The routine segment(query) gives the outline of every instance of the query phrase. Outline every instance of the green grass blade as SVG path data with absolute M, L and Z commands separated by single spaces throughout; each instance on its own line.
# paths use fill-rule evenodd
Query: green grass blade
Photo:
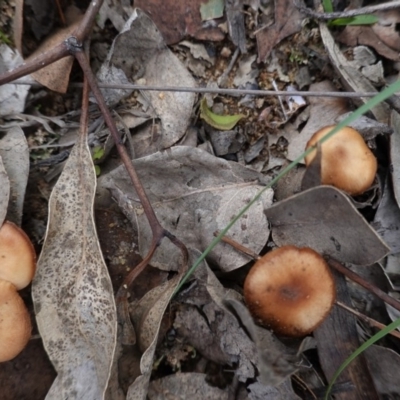
M 333 12 L 333 6 L 331 0 L 322 0 L 322 2 L 323 8 L 326 13 L 331 12 Z
M 261 196 L 268 188 L 270 188 L 292 169 L 306 156 L 316 148 L 316 146 L 308 149 L 287 166 L 273 179 L 244 207 L 240 211 L 222 231 L 215 238 L 206 249 L 199 257 L 187 272 L 175 290 L 174 295 L 178 292 L 191 275 L 229 230 L 242 216 Z M 328 133 L 324 137 L 320 139 L 319 143 L 322 143 L 328 139 L 341 129 L 349 124 L 395 93 L 400 90 L 400 80 L 398 80 L 364 104 L 338 124 Z
M 400 326 L 400 318 L 399 318 L 373 336 L 364 343 L 346 359 L 343 363 L 337 370 L 332 378 L 331 382 L 330 382 L 323 400 L 328 400 L 330 393 L 335 382 L 340 375 L 354 359 L 367 349 L 373 344 L 385 336 L 390 332 Z

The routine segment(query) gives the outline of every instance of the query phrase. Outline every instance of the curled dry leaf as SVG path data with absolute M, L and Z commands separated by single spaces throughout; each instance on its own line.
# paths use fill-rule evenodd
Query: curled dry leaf
M 115 39 L 105 62 L 98 73 L 99 80 L 109 83 L 132 83 L 140 79 L 148 85 L 165 86 L 181 86 L 194 87 L 196 82 L 180 61 L 167 47 L 158 29 L 149 17 L 139 9 L 135 9 L 121 32 Z M 195 98 L 195 93 L 148 91 L 142 97 L 143 103 L 160 118 L 162 134 L 152 145 L 155 151 L 170 147 L 183 137 L 189 124 Z M 123 90 L 108 89 L 105 93 L 107 102 L 116 102 L 131 93 Z M 135 136 L 140 135 L 138 131 Z
M 33 282 L 32 293 L 39 330 L 46 350 L 58 374 L 46 398 L 50 399 L 71 398 L 85 400 L 98 400 L 103 398 L 109 378 L 116 340 L 116 312 L 111 281 L 100 248 L 93 219 L 93 205 L 96 183 L 96 177 L 90 152 L 85 137 L 81 132 L 80 139 L 73 149 L 62 174 L 54 188 L 49 201 L 49 220 L 43 249 L 37 265 L 37 273 Z
M 25 108 L 25 101 L 30 89 L 29 85 L 6 84 L 0 87 L 0 115 L 4 116 L 23 112 Z M 15 68 L 24 62 L 23 61 L 22 57 L 5 44 L 0 44 L 0 73 L 2 73 Z M 34 82 L 28 75 L 25 79 Z
M 241 166 L 213 156 L 197 148 L 178 146 L 168 151 L 158 153 L 135 160 L 134 165 L 162 226 L 184 242 L 186 246 L 198 249 L 203 251 L 214 238 L 214 233 L 223 229 L 243 206 L 247 204 L 262 187 L 259 183 L 263 178 L 261 174 Z M 143 258 L 150 248 L 152 233 L 136 194 L 123 167 L 120 167 L 99 179 L 99 188 L 109 188 L 125 214 L 137 228 L 139 235 L 139 251 Z M 229 232 L 231 237 L 249 247 L 255 252 L 260 252 L 269 237 L 268 223 L 263 210 L 272 204 L 273 191 L 268 189 L 235 226 Z M 248 262 L 250 258 L 240 253 L 227 244 L 219 243 L 209 255 L 209 259 L 220 266 L 225 271 L 234 270 Z M 167 241 L 163 241 L 152 259 L 152 265 L 165 270 L 175 270 L 180 263 L 180 252 Z
M 350 61 L 346 59 L 336 44 L 330 32 L 325 23 L 319 23 L 320 31 L 323 42 L 332 63 L 336 71 L 341 78 L 343 85 L 349 90 L 357 92 L 376 92 L 375 88 L 368 79 L 363 76 L 362 73 L 352 66 Z M 387 123 L 389 119 L 389 108 L 385 102 L 381 102 L 370 110 L 377 120 L 383 123 Z M 360 98 L 361 103 L 357 105 L 365 104 L 370 98 Z
M 129 387 L 127 395 L 127 400 L 141 400 L 146 399 L 146 397 L 154 360 L 154 355 L 157 343 L 162 318 L 176 287 L 180 280 L 181 276 L 180 273 L 170 280 L 148 292 L 134 307 L 131 314 L 133 324 L 135 325 L 135 330 L 137 334 L 140 347 L 144 352 L 140 361 L 140 374 Z
M 25 193 L 29 172 L 29 150 L 27 141 L 24 132 L 20 127 L 16 126 L 8 130 L 5 135 L 0 138 L 0 154 L 6 169 L 11 184 L 10 188 L 11 192 L 10 194 L 11 200 L 9 203 L 7 213 L 7 220 L 11 221 L 18 225 L 21 225 L 22 216 Z
M 358 265 L 369 265 L 378 261 L 388 254 L 389 248 L 355 208 L 348 197 L 339 190 L 330 186 L 320 186 L 302 192 L 287 199 L 276 203 L 265 211 L 272 226 L 272 234 L 274 242 L 279 246 L 289 244 L 299 247 L 309 247 L 322 254 L 328 255 L 340 261 L 352 263 Z

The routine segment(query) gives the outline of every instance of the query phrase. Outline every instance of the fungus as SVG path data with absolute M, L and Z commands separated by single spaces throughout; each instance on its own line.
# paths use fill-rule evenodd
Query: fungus
M 248 274 L 244 284 L 244 297 L 249 310 L 258 323 L 268 327 L 278 334 L 295 337 L 304 336 L 312 332 L 325 318 L 329 314 L 335 299 L 335 283 L 328 266 L 324 259 L 316 252 L 309 248 L 298 248 L 294 246 L 284 246 L 268 253 L 257 261 Z
M 29 314 L 23 301 L 17 292 L 16 287 L 11 283 L 4 280 L 0 279 L 0 362 L 2 362 L 10 360 L 19 354 L 26 345 L 29 340 L 31 333 L 31 324 Z
M 351 195 L 357 195 L 361 194 L 369 188 L 373 182 L 377 171 L 377 161 L 374 155 L 364 141 L 363 137 L 355 130 L 349 127 L 345 127 L 321 144 L 321 183 L 334 186 L 345 191 Z M 306 149 L 316 145 L 317 141 L 319 140 L 334 128 L 334 126 L 328 126 L 316 132 L 307 143 Z M 305 162 L 307 166 L 313 161 L 316 155 L 316 149 L 305 157 Z
M 6 221 L 0 229 L 0 279 L 2 279 L 12 283 L 19 290 L 25 287 L 32 281 L 36 266 L 36 255 L 32 244 L 30 240 L 23 230 L 16 225 L 8 221 Z

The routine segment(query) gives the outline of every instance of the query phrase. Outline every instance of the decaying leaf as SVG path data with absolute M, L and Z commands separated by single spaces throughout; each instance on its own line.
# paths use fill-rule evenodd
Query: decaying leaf
M 32 292 L 38 326 L 46 350 L 58 374 L 46 398 L 50 399 L 71 398 L 85 400 L 98 400 L 103 398 L 109 378 L 116 340 L 116 312 L 111 281 L 100 248 L 93 219 L 93 206 L 96 184 L 96 178 L 90 152 L 85 137 L 81 131 L 80 140 L 75 146 L 51 195 L 49 202 L 49 219 L 44 245 L 38 262 L 37 271 L 32 287 Z
M 393 189 L 394 195 L 398 205 L 400 206 L 400 116 L 397 112 L 393 110 L 391 116 L 391 125 L 394 130 L 394 134 L 390 136 L 390 158 L 392 170 L 392 179 Z
M 205 97 L 201 100 L 200 107 L 200 117 L 206 122 L 213 127 L 220 130 L 224 131 L 228 131 L 232 129 L 237 123 L 240 119 L 244 118 L 244 114 L 230 115 L 218 115 L 212 112 L 208 107 L 206 98 Z
M 305 126 L 299 134 L 292 137 L 289 143 L 287 159 L 293 160 L 299 156 L 304 152 L 308 141 L 314 133 L 324 127 L 334 124 L 336 119 L 341 115 L 348 112 L 348 106 L 346 101 L 341 98 L 312 97 L 309 101 L 310 105 L 310 116 Z M 324 92 L 336 90 L 333 84 L 328 81 L 323 81 L 311 85 L 309 90 Z
M 6 84 L 0 87 L 0 115 L 4 116 L 12 114 L 21 113 L 24 111 L 26 98 L 30 89 L 29 85 Z M 19 53 L 14 51 L 5 44 L 0 44 L 0 73 L 2 73 L 15 68 L 19 65 L 23 63 L 23 60 Z M 29 75 L 25 78 L 33 82 Z
M 400 369 L 400 358 L 399 354 L 389 348 L 386 348 L 381 346 L 373 345 L 366 350 L 365 353 L 375 386 L 381 398 L 395 399 L 400 396 L 400 384 L 397 373 Z
M 71 71 L 74 59 L 72 56 L 68 56 L 61 59 L 33 73 L 32 77 L 43 85 L 50 89 L 61 93 L 65 93 L 68 87 L 70 71 Z M 31 60 L 38 55 L 53 47 L 69 37 L 74 30 L 78 25 L 82 16 L 76 7 L 71 7 L 66 15 L 70 24 L 69 26 L 58 31 L 44 41 L 39 47 L 27 60 Z
M 263 176 L 236 163 L 232 163 L 215 157 L 206 152 L 196 148 L 181 146 L 175 146 L 169 150 L 134 160 L 134 166 L 142 182 L 162 226 L 184 242 L 186 246 L 204 250 L 213 239 L 215 232 L 223 229 L 243 206 L 247 204 L 262 187 L 260 186 Z M 139 236 L 139 251 L 142 256 L 146 255 L 150 246 L 152 235 L 148 222 L 124 168 L 120 167 L 99 179 L 99 189 L 105 188 L 110 190 L 124 212 L 137 229 Z M 261 251 L 269 235 L 268 223 L 263 210 L 272 203 L 272 190 L 267 190 L 237 224 L 233 226 L 229 233 L 231 237 L 257 252 Z M 240 267 L 249 261 L 249 257 L 239 253 L 230 246 L 220 242 L 209 255 L 210 259 L 226 272 Z M 167 241 L 163 241 L 152 259 L 152 265 L 165 270 L 175 270 L 180 263 L 180 252 Z
M 139 9 L 135 9 L 121 32 L 115 39 L 105 62 L 98 73 L 99 80 L 109 83 L 124 83 L 135 82 L 139 79 L 148 85 L 163 86 L 183 86 L 194 87 L 196 82 L 180 61 L 167 47 L 158 29 L 149 17 Z M 157 141 L 152 144 L 155 151 L 170 147 L 183 137 L 189 124 L 195 97 L 195 93 L 149 91 L 142 95 L 141 101 L 161 120 L 161 135 Z M 107 102 L 114 103 L 127 96 L 130 92 L 126 91 L 108 89 L 105 93 Z M 140 135 L 140 131 L 135 134 Z
M 180 280 L 181 275 L 179 274 L 170 280 L 148 292 L 139 302 L 131 306 L 131 315 L 133 324 L 134 324 L 136 333 L 139 339 L 139 345 L 144 352 L 140 362 L 140 369 L 141 375 L 136 378 L 129 388 L 127 396 L 127 400 L 141 400 L 146 399 L 147 392 L 154 359 L 154 355 L 156 347 L 162 318 L 176 287 Z
M 168 45 L 177 43 L 188 36 L 194 37 L 199 40 L 204 40 L 219 41 L 223 39 L 225 35 L 221 29 L 212 23 L 204 23 L 201 18 L 200 7 L 207 1 L 201 0 L 186 0 L 183 2 L 172 0 L 135 0 L 135 6 L 140 8 L 150 15 L 151 15 L 154 21 L 159 28 Z
M 274 24 L 258 31 L 256 35 L 258 51 L 258 62 L 265 62 L 274 47 L 284 39 L 289 36 L 301 30 L 303 16 L 292 0 L 275 0 L 275 19 Z
M 362 74 L 358 69 L 351 65 L 351 62 L 346 59 L 334 41 L 330 31 L 324 23 L 320 23 L 320 31 L 322 39 L 331 61 L 336 71 L 339 75 L 345 88 L 352 91 L 359 92 L 376 92 L 375 87 Z M 387 104 L 383 102 L 381 102 L 370 110 L 378 121 L 384 123 L 388 123 L 389 117 L 389 110 Z M 368 101 L 370 98 L 360 98 L 360 105 Z
M 7 213 L 7 220 L 11 221 L 20 226 L 22 219 L 23 207 L 27 182 L 29 173 L 29 150 L 27 141 L 23 130 L 19 127 L 15 127 L 8 130 L 6 134 L 0 139 L 0 155 L 2 159 L 9 178 L 11 186 L 10 200 Z
M 228 389 L 222 389 L 211 386 L 206 382 L 206 375 L 199 373 L 177 373 L 151 382 L 149 387 L 148 398 L 151 400 L 164 400 L 167 396 L 170 398 L 180 398 L 184 395 L 185 398 L 193 400 L 228 400 Z
M 395 199 L 393 189 L 390 180 L 386 179 L 383 195 L 374 218 L 372 225 L 376 231 L 390 248 L 390 254 L 400 253 L 400 210 L 398 204 Z
M 365 220 L 353 205 L 348 197 L 339 190 L 331 186 L 320 186 L 305 191 L 277 203 L 265 210 L 268 219 L 272 225 L 272 234 L 274 242 L 279 246 L 289 244 L 301 247 L 310 247 L 322 254 L 328 255 L 340 261 L 361 265 L 369 265 L 378 261 L 388 254 L 389 248 Z

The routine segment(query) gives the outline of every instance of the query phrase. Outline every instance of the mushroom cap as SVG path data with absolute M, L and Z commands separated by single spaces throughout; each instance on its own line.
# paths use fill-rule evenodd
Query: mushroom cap
M 362 136 L 355 130 L 349 127 L 345 127 L 321 144 L 321 183 L 334 186 L 345 191 L 351 195 L 357 195 L 362 193 L 370 187 L 374 180 L 377 169 L 377 161 L 374 155 L 365 142 Z M 316 132 L 307 143 L 306 149 L 315 145 L 324 136 L 334 128 L 334 126 L 328 126 Z M 305 157 L 305 162 L 307 166 L 312 162 L 316 155 L 316 150 L 315 150 Z
M 25 287 L 32 281 L 36 267 L 36 255 L 32 244 L 29 238 L 24 231 L 12 222 L 6 221 L 0 229 L 0 278 L 10 282 L 16 286 L 17 290 L 19 290 Z
M 328 266 L 324 259 L 316 252 L 309 248 L 298 248 L 294 246 L 284 246 L 268 253 L 256 262 L 247 275 L 244 285 L 244 295 L 247 306 L 250 312 L 259 324 L 269 327 L 278 334 L 295 337 L 303 336 L 313 331 L 324 319 L 329 314 L 335 299 L 335 283 Z
M 30 338 L 31 334 L 31 323 L 28 311 L 22 299 L 17 292 L 16 287 L 9 282 L 0 279 L 0 362 L 2 362 L 10 360 L 18 355 L 26 345 Z

